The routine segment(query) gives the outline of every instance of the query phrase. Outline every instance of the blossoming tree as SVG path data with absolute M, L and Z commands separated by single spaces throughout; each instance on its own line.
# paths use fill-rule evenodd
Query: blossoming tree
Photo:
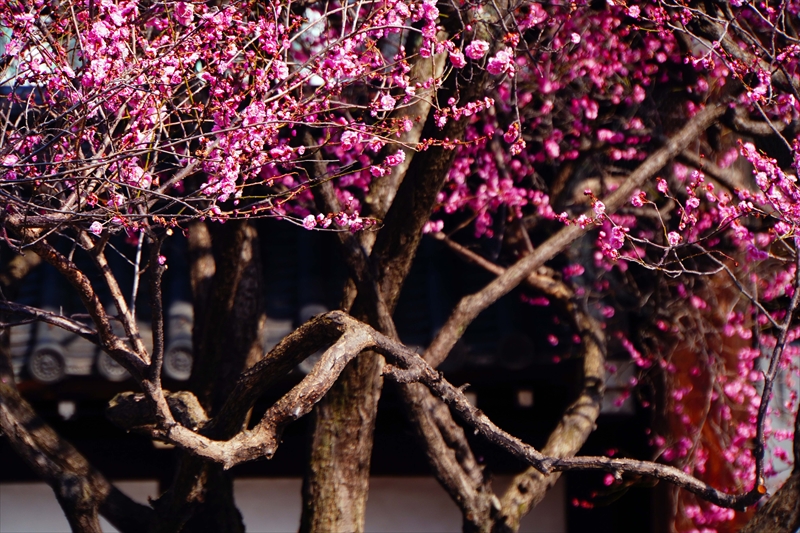
M 86 314 L 67 316 L 3 300 L 7 321 L 35 319 L 92 340 L 132 375 L 140 391 L 115 397 L 108 414 L 117 424 L 178 446 L 184 451 L 173 486 L 149 507 L 133 503 L 48 427 L 25 424 L 37 416 L 17 393 L 8 361 L 2 365 L 0 426 L 14 448 L 51 485 L 75 531 L 99 531 L 98 512 L 123 531 L 242 530 L 232 502 L 228 467 L 274 455 L 284 426 L 312 412 L 313 426 L 301 524 L 302 531 L 363 531 L 374 420 L 384 380 L 396 382 L 435 476 L 461 509 L 467 531 L 513 531 L 564 470 L 601 470 L 609 487 L 643 476 L 675 484 L 675 526 L 681 530 L 727 530 L 751 517 L 745 511 L 764 497 L 772 475 L 799 462 L 774 443 L 793 439 L 794 431 L 773 429 L 771 419 L 799 411 L 795 393 L 782 406 L 770 403 L 776 383 L 794 387 L 798 363 L 796 311 L 800 299 L 796 232 L 800 219 L 798 119 L 800 100 L 798 2 L 713 1 L 445 2 L 409 0 L 251 2 L 98 0 L 0 0 L 2 39 L 0 182 L 4 246 L 11 254 L 3 281 L 5 294 L 39 260 L 51 264 L 80 297 Z M 584 370 L 579 391 L 542 449 L 535 449 L 497 427 L 436 369 L 480 312 L 521 284 L 530 305 L 553 305 L 572 326 L 572 340 L 541 332 L 553 346 L 574 342 Z M 264 354 L 258 331 L 264 324 L 256 219 L 273 216 L 338 239 L 350 275 L 340 310 L 315 317 Z M 497 276 L 486 287 L 462 299 L 421 357 L 399 342 L 392 314 L 423 234 Z M 637 380 L 662 392 L 642 402 L 655 403 L 652 458 L 592 457 L 577 455 L 599 417 L 609 350 L 625 353 L 639 372 Z M 161 245 L 181 232 L 188 240 L 195 327 L 191 391 L 167 392 L 161 386 L 165 330 L 161 279 L 168 264 Z M 108 260 L 120 236 L 128 239 L 136 277 L 148 281 L 153 349 L 141 340 L 134 299 L 124 294 Z M 465 427 L 529 465 L 503 494 L 495 494 L 465 435 Z M 320 348 L 325 353 L 307 376 L 245 431 L 248 410 L 278 378 Z M 796 529 L 799 474 L 797 470 L 750 522 L 754 532 L 773 522 Z M 608 319 L 627 313 L 642 325 L 634 331 Z M 474 244 L 488 242 L 503 253 L 483 256 Z

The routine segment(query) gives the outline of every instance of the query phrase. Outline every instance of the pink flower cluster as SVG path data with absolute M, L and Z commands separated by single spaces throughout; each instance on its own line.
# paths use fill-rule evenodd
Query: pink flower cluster
M 357 232 L 376 225 L 376 220 L 368 218 L 362 218 L 357 212 L 349 214 L 344 212 L 335 214 L 330 214 L 326 215 L 320 214 L 316 215 L 308 214 L 302 221 L 302 226 L 309 230 L 317 228 L 322 229 L 329 229 L 333 223 L 340 229 L 346 229 L 352 232 Z

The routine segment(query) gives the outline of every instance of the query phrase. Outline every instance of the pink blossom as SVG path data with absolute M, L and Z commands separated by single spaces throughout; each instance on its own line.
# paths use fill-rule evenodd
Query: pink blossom
M 680 242 L 682 238 L 681 237 L 677 232 L 672 231 L 668 233 L 667 238 L 670 245 L 671 246 L 677 246 Z
M 631 205 L 635 207 L 642 207 L 646 198 L 646 193 L 642 191 L 637 190 L 633 195 L 630 200 Z
M 309 214 L 303 219 L 302 224 L 306 229 L 310 230 L 315 228 L 317 224 L 317 221 L 314 215 Z
M 382 111 L 390 111 L 394 109 L 396 102 L 394 98 L 389 94 L 384 94 L 380 99 L 378 109 Z
M 321 213 L 316 216 L 316 221 L 317 225 L 323 227 L 321 228 L 327 229 L 330 225 L 332 223 L 332 219 L 330 216 L 326 216 Z
M 343 132 L 341 136 L 341 145 L 342 149 L 347 150 L 352 150 L 356 143 L 360 141 L 360 134 L 354 131 L 348 130 Z
M 600 201 L 595 201 L 593 205 L 593 209 L 596 217 L 600 217 L 605 214 L 605 210 L 606 208 L 604 203 Z
M 289 70 L 288 65 L 284 62 L 280 60 L 274 60 L 272 66 L 272 70 L 275 74 L 275 75 L 279 80 L 283 80 L 287 78 L 289 74 Z
M 387 174 L 388 173 L 388 169 L 382 166 L 373 166 L 371 167 L 370 168 L 370 173 L 375 177 L 381 177 Z
M 558 143 L 552 139 L 548 139 L 544 141 L 544 146 L 546 153 L 552 158 L 558 158 L 560 154 L 560 147 Z
M 458 68 L 462 68 L 466 65 L 466 61 L 464 55 L 460 50 L 456 50 L 449 53 L 449 58 L 454 67 Z
M 516 140 L 519 135 L 520 131 L 520 124 L 517 122 L 513 122 L 503 136 L 504 140 L 508 143 L 512 143 Z
M 398 165 L 405 161 L 406 155 L 404 150 L 400 149 L 394 154 L 390 155 L 386 157 L 385 162 L 389 167 L 393 167 Z
M 485 41 L 476 39 L 466 46 L 464 51 L 467 57 L 473 60 L 479 60 L 488 52 L 489 48 L 489 43 Z
M 533 306 L 537 306 L 546 307 L 550 305 L 550 300 L 547 298 L 542 296 L 530 298 L 523 295 L 522 300 L 526 303 Z
M 489 59 L 486 67 L 488 72 L 493 75 L 499 75 L 507 73 L 511 76 L 514 76 L 513 56 L 513 52 L 509 49 L 506 48 L 497 52 L 495 56 Z
M 183 2 L 178 2 L 175 6 L 173 13 L 177 22 L 184 26 L 189 26 L 193 20 L 194 14 L 194 7 L 191 3 Z
M 95 235 L 98 236 L 102 233 L 103 229 L 103 227 L 101 223 L 97 221 L 93 221 L 89 228 L 90 232 Z
M 6 167 L 0 177 L 6 180 L 13 180 L 17 179 L 18 175 L 14 168 L 19 160 L 18 156 L 14 154 L 7 154 L 0 160 L 0 164 L 2 167 Z
M 562 273 L 565 279 L 569 279 L 573 277 L 582 275 L 585 271 L 584 266 L 578 263 L 574 263 L 569 265 L 563 269 L 562 268 Z
M 427 234 L 430 233 L 436 233 L 442 231 L 444 224 L 442 220 L 430 220 L 425 223 L 423 229 L 423 233 Z
M 612 227 L 611 234 L 609 239 L 609 243 L 612 248 L 617 250 L 621 248 L 624 244 L 625 236 L 625 230 L 618 226 Z

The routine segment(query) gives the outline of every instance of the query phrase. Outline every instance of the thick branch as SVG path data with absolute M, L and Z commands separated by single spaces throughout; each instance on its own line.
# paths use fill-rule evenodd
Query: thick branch
M 205 430 L 211 434 L 217 434 L 217 426 L 224 425 L 227 419 L 240 419 L 252 407 L 256 400 L 274 384 L 306 358 L 332 342 L 338 337 L 338 330 L 322 328 L 319 320 L 313 320 L 302 325 L 284 338 L 260 361 L 243 373 L 223 406 Z
M 12 447 L 36 474 L 52 487 L 74 531 L 101 532 L 97 515 L 98 511 L 123 533 L 138 533 L 148 530 L 154 514 L 151 508 L 134 502 L 108 482 L 98 471 L 94 469 L 78 451 L 63 439 L 49 426 L 37 416 L 33 409 L 19 394 L 13 384 L 13 375 L 7 360 L 0 363 L 6 368 L 0 370 L 0 428 Z
M 690 491 L 717 505 L 728 507 L 744 507 L 758 500 L 760 494 L 755 490 L 743 495 L 730 495 L 716 489 L 674 467 L 646 461 L 600 457 L 578 457 L 565 459 L 548 457 L 499 428 L 484 414 L 470 403 L 462 391 L 445 380 L 443 376 L 412 350 L 340 311 L 334 311 L 314 318 L 310 327 L 339 334 L 339 338 L 323 355 L 310 374 L 270 408 L 252 431 L 244 431 L 229 441 L 214 441 L 178 424 L 157 428 L 152 432 L 153 436 L 173 443 L 197 455 L 222 464 L 226 469 L 249 460 L 273 457 L 279 443 L 282 429 L 289 423 L 307 414 L 333 384 L 347 363 L 364 350 L 373 350 L 383 355 L 392 364 L 385 367 L 384 373 L 401 381 L 416 381 L 423 384 L 455 411 L 463 421 L 486 439 L 544 474 L 569 470 L 602 470 L 640 475 L 666 480 Z
M 780 134 L 788 125 L 786 122 L 754 120 L 748 117 L 745 110 L 737 107 L 732 115 L 731 120 L 727 121 L 731 128 L 740 133 L 757 136 L 770 136 L 776 134 Z
M 111 400 L 106 408 L 106 415 L 109 420 L 125 431 L 151 431 L 156 427 L 157 423 L 152 406 L 143 393 L 124 392 L 118 394 Z M 191 392 L 181 391 L 173 393 L 165 391 L 165 397 L 174 418 L 182 425 L 195 431 L 208 421 L 208 416 L 197 399 Z
M 13 256 L 7 263 L 5 267 L 0 274 L 0 286 L 5 289 L 17 284 L 35 268 L 41 263 L 41 258 L 36 254 L 29 252 Z M 6 293 L 5 297 L 10 297 Z
M 785 482 L 783 486 L 760 508 L 740 533 L 795 533 L 800 526 L 800 507 L 798 503 L 800 499 L 800 472 L 795 471 Z
M 409 416 L 421 439 L 430 465 L 441 484 L 461 509 L 469 530 L 478 530 L 488 524 L 490 499 L 481 466 L 476 461 L 461 427 L 456 424 L 447 408 L 424 387 L 418 384 L 409 384 L 399 389 L 408 411 Z M 379 277 L 370 267 L 374 265 L 369 259 L 360 241 L 352 233 L 340 232 L 339 236 L 342 250 L 368 321 L 390 337 L 399 340 L 391 314 L 375 280 Z M 336 212 L 340 209 L 333 185 L 330 181 L 320 180 L 325 171 L 321 158 L 316 153 L 306 167 L 311 179 L 321 181 L 314 191 L 318 206 L 323 212 Z M 306 133 L 304 142 L 311 143 L 310 134 Z
M 449 146 L 434 144 L 422 152 L 416 153 L 411 161 L 395 198 L 385 217 L 383 229 L 378 234 L 371 256 L 375 269 L 379 274 L 378 282 L 383 296 L 391 309 L 396 301 L 422 236 L 422 228 L 429 218 L 437 197 L 451 168 L 456 152 L 453 144 L 463 140 L 469 118 L 465 116 L 457 120 L 450 120 L 440 129 L 433 114 L 429 112 L 421 135 L 421 139 L 437 141 L 447 140 Z M 469 102 L 484 97 L 489 79 L 487 72 L 478 68 L 472 71 L 450 76 L 446 81 L 446 85 L 437 95 L 438 101 L 446 101 L 452 96 L 462 102 Z M 507 2 L 493 2 L 491 6 L 485 4 L 481 10 L 469 10 L 468 18 L 476 17 L 482 20 L 469 20 L 475 23 L 477 32 L 498 46 L 499 42 L 491 34 L 482 34 L 498 23 L 507 7 Z M 457 24 L 458 14 L 452 11 L 447 18 L 450 24 Z

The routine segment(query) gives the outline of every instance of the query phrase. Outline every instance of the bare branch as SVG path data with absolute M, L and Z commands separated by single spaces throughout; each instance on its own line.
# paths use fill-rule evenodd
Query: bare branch
M 31 247 L 34 252 L 57 269 L 61 275 L 75 288 L 95 325 L 100 346 L 110 355 L 135 376 L 140 376 L 146 367 L 146 362 L 136 354 L 130 351 L 123 341 L 112 330 L 110 320 L 90 281 L 86 276 L 74 263 L 64 256 L 43 240 L 38 240 Z M 20 230 L 28 237 L 34 237 L 34 233 L 30 230 Z M 6 221 L 14 228 L 19 229 L 19 225 Z
M 0 310 L 6 311 L 17 314 L 21 314 L 61 328 L 72 333 L 77 334 L 95 344 L 100 345 L 100 340 L 96 331 L 88 327 L 82 322 L 51 312 L 24 305 L 6 301 L 0 301 Z
M 778 122 L 754 120 L 748 117 L 743 109 L 736 108 L 729 123 L 735 131 L 749 135 L 764 136 L 779 135 L 789 125 L 784 122 Z
M 79 230 L 78 235 L 78 240 L 81 246 L 87 251 L 102 275 L 118 313 L 118 317 L 124 328 L 126 334 L 133 345 L 135 353 L 143 360 L 149 363 L 149 356 L 140 335 L 134 315 L 131 311 L 120 287 L 116 276 L 112 271 L 105 255 L 104 242 L 94 243 L 85 231 Z

